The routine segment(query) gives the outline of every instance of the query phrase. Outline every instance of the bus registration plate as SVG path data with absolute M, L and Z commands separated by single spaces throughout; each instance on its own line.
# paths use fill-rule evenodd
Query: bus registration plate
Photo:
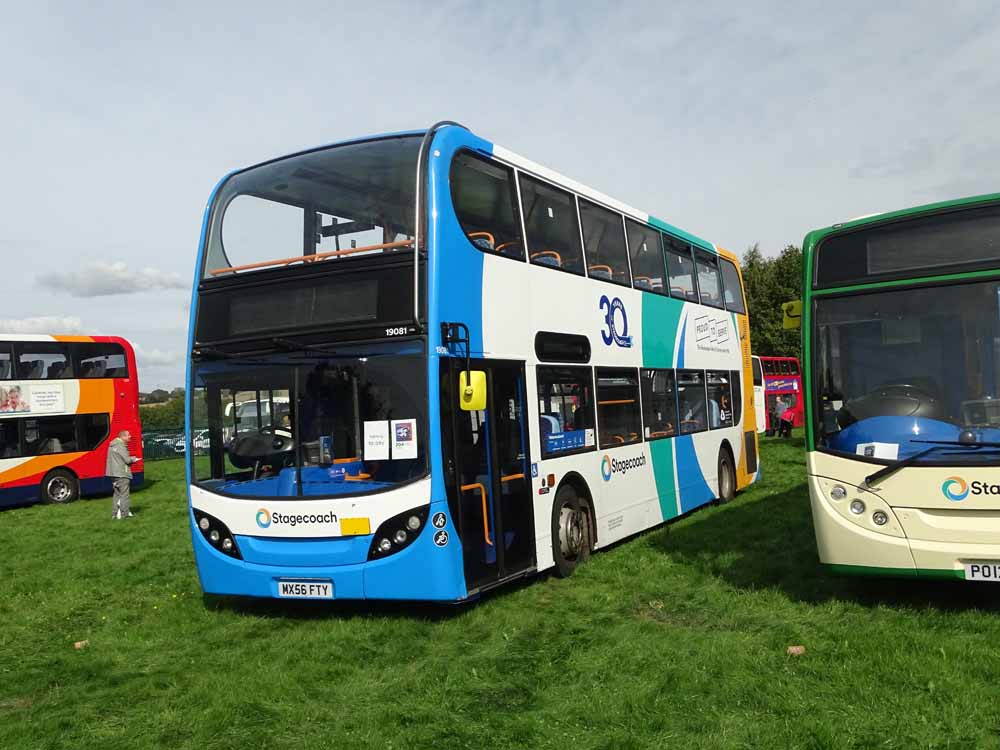
M 308 580 L 298 579 L 294 580 L 278 579 L 278 598 L 310 599 L 334 599 L 333 583 L 328 580 Z
M 983 561 L 985 562 L 965 563 L 965 580 L 971 580 L 986 581 L 1000 583 L 1000 563 Z

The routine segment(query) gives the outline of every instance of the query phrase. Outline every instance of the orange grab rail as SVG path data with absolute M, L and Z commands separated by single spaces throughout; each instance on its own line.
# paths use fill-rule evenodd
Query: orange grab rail
M 561 268 L 562 260 L 561 256 L 558 252 L 549 250 L 535 252 L 530 255 L 530 260 L 535 262 L 536 258 L 545 257 L 553 257 L 558 263 Z
M 481 492 L 482 503 L 483 525 L 484 541 L 490 546 L 494 546 L 489 535 L 488 519 L 487 514 L 486 489 L 482 483 L 471 483 L 473 484 L 462 485 L 459 489 L 463 492 L 477 489 Z
M 519 479 L 524 479 L 525 475 L 523 473 L 519 474 L 507 475 L 501 476 L 501 481 L 502 483 Z
M 326 258 L 337 257 L 371 251 L 392 249 L 414 245 L 414 240 L 402 240 L 393 242 L 326 252 L 309 255 L 301 255 L 288 258 L 270 260 L 229 267 L 210 270 L 210 274 L 215 276 L 277 265 L 288 265 L 299 262 L 312 262 Z
M 478 231 L 476 232 L 468 233 L 467 236 L 471 241 L 475 238 L 485 238 L 489 240 L 490 245 L 490 249 L 494 249 L 495 242 L 495 238 L 493 234 L 489 232 L 485 231 Z
M 494 248 L 494 251 L 498 253 L 502 253 L 506 248 L 514 246 L 520 246 L 522 242 L 518 241 L 511 241 L 502 243 Z
M 630 404 L 635 403 L 635 399 L 619 399 L 617 400 L 608 400 L 598 401 L 599 406 L 611 405 L 615 405 Z

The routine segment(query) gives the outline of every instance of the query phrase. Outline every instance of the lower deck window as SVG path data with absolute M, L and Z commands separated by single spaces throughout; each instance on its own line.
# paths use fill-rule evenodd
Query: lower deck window
M 693 370 L 677 370 L 678 409 L 680 420 L 680 434 L 689 434 L 705 430 L 707 426 L 707 407 L 705 385 L 705 375 L 703 371 Z
M 709 421 L 711 429 L 715 429 L 732 426 L 734 417 L 730 377 L 729 371 L 708 371 L 706 375 L 709 412 Z
M 600 438 L 599 442 L 602 449 L 641 441 L 642 428 L 640 411 L 638 378 L 635 369 L 612 369 L 596 368 L 598 417 Z
M 536 373 L 539 407 L 539 432 L 541 439 L 543 456 L 548 456 L 593 449 L 595 445 L 594 416 L 591 373 L 590 368 L 574 367 L 537 367 Z
M 675 376 L 673 370 L 658 370 L 648 369 L 642 371 L 642 396 L 645 438 L 651 440 L 674 436 L 677 428 L 677 410 Z

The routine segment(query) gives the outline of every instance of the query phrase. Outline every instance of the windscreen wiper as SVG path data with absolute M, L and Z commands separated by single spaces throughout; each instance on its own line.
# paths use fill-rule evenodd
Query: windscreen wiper
M 937 450 L 945 448 L 953 448 L 969 449 L 976 451 L 985 448 L 1000 448 L 1000 442 L 977 442 L 933 440 L 912 440 L 908 442 L 916 443 L 931 444 L 929 448 L 918 452 L 906 458 L 897 461 L 873 473 L 865 478 L 865 485 L 871 487 L 877 482 L 901 469 L 911 465 L 921 458 Z

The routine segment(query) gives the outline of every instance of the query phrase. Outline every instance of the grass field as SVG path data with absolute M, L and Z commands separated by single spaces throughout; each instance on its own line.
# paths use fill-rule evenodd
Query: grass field
M 149 487 L 134 495 L 135 519 L 111 523 L 109 498 L 0 512 L 0 748 L 561 748 L 972 748 L 1000 746 L 1000 589 L 957 583 L 832 578 L 817 567 L 800 439 L 763 441 L 764 480 L 728 506 L 710 508 L 600 553 L 568 580 L 542 576 L 464 606 L 278 603 L 207 598 L 200 594 L 187 529 L 182 465 L 178 460 L 148 464 Z M 807 648 L 800 658 L 785 653 L 793 643 Z

